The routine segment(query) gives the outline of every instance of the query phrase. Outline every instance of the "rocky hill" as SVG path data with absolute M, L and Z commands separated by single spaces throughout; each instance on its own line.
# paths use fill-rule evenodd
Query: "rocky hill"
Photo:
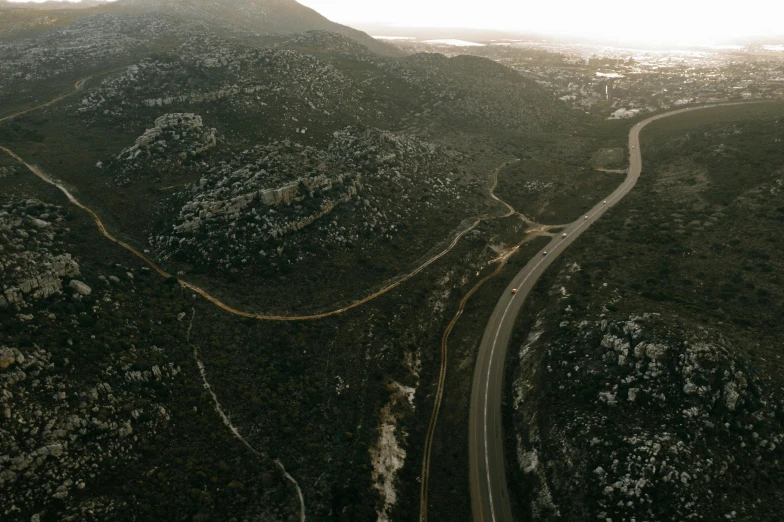
M 79 132 L 100 128 L 101 138 L 85 149 L 91 161 L 72 177 L 66 170 L 63 174 L 112 213 L 114 219 L 165 263 L 178 263 L 184 274 L 216 270 L 233 275 L 242 267 L 255 267 L 273 278 L 294 268 L 331 277 L 345 271 L 351 260 L 374 258 L 366 267 L 370 281 L 404 272 L 433 248 L 453 235 L 464 220 L 476 216 L 488 202 L 485 186 L 507 152 L 554 142 L 554 136 L 571 136 L 572 128 L 583 124 L 578 116 L 512 71 L 486 60 L 425 55 L 396 59 L 377 56 L 346 37 L 332 33 L 312 32 L 285 38 L 274 48 L 260 47 L 223 36 L 191 37 L 170 52 L 155 53 L 97 81 L 60 108 L 64 118 L 77 120 Z M 327 190 L 297 194 L 273 220 L 265 207 L 256 208 L 255 223 L 234 212 L 230 221 L 221 213 L 199 216 L 207 202 L 230 207 L 232 199 L 277 190 L 323 175 L 331 182 Z M 228 175 L 236 185 L 230 197 L 209 194 Z M 322 230 L 329 214 L 337 220 L 344 233 Z M 572 155 L 586 149 L 584 142 L 564 140 Z M 262 166 L 260 161 L 279 148 L 278 163 Z M 322 167 L 319 172 L 307 171 L 299 155 Z M 117 186 L 136 192 L 134 197 L 117 198 Z M 414 222 L 415 205 L 425 205 L 429 211 Z M 360 232 L 381 230 L 385 232 L 370 242 Z M 329 263 L 316 266 L 315 259 L 332 259 L 339 264 L 324 272 Z M 378 159 L 385 155 L 396 157 L 388 166 Z M 189 202 L 201 209 L 192 216 L 186 207 Z M 345 282 L 354 289 L 362 277 Z M 228 246 L 243 254 L 234 260 Z M 357 162 L 351 155 L 372 160 Z M 351 135 L 351 144 L 339 137 Z
M 157 13 L 170 13 L 211 23 L 217 22 L 251 31 L 272 34 L 285 34 L 302 33 L 313 30 L 330 32 L 343 35 L 380 54 L 392 56 L 401 56 L 402 52 L 393 47 L 378 41 L 361 31 L 329 21 L 324 16 L 294 0 L 120 0 L 112 9 L 140 10 L 144 12 L 151 10 Z
M 75 22 L 106 15 L 133 18 L 143 17 L 161 20 L 167 19 L 181 23 L 190 24 L 197 22 L 219 30 L 244 31 L 259 34 L 293 34 L 316 30 L 332 32 L 346 36 L 377 53 L 390 56 L 399 56 L 404 54 L 397 49 L 374 39 L 362 31 L 330 21 L 315 11 L 292 0 L 120 0 L 116 2 L 90 2 L 79 8 L 64 9 L 63 5 L 54 2 L 42 5 L 11 4 L 0 1 L 0 33 L 9 36 L 55 27 L 67 27 Z
M 189 38 L 172 52 L 145 59 L 106 79 L 84 95 L 77 110 L 87 122 L 104 124 L 108 121 L 130 129 L 141 117 L 169 112 L 174 108 L 193 110 L 213 106 L 215 124 L 236 125 L 238 120 L 244 124 L 242 131 L 234 140 L 246 139 L 254 134 L 279 137 L 300 135 L 304 129 L 310 138 L 317 136 L 326 140 L 341 122 L 346 124 L 356 120 L 362 113 L 358 89 L 353 79 L 329 63 L 307 54 L 285 50 L 248 48 L 219 37 Z
M 663 120 L 646 128 L 643 143 L 646 168 L 635 190 L 615 207 L 556 264 L 556 272 L 543 282 L 513 344 L 515 360 L 508 412 L 517 430 L 509 446 L 516 448 L 515 478 L 520 510 L 536 520 L 692 520 L 778 521 L 782 505 L 782 444 L 784 440 L 784 398 L 782 394 L 781 315 L 784 305 L 781 289 L 784 156 L 780 150 L 782 106 L 773 104 L 716 110 Z
M 467 184 L 460 156 L 419 140 L 376 130 L 360 131 L 348 128 L 335 133 L 332 143 L 324 150 L 289 141 L 257 146 L 221 164 L 207 167 L 199 180 L 171 198 L 179 208 L 171 217 L 170 224 L 150 237 L 151 245 L 164 260 L 180 259 L 192 265 L 226 270 L 241 268 L 246 278 L 252 270 L 289 272 L 291 266 L 309 258 L 329 265 L 328 258 L 348 249 L 380 254 L 386 250 L 383 244 L 399 244 L 403 235 L 416 228 L 430 229 L 440 217 L 451 214 L 464 215 L 477 211 L 471 201 L 472 185 Z
M 138 138 L 133 146 L 126 148 L 108 162 L 107 169 L 114 177 L 114 181 L 119 185 L 128 185 L 132 183 L 169 176 L 182 168 L 186 160 L 192 159 L 215 147 L 217 142 L 215 129 L 204 128 L 201 117 L 190 113 L 179 113 L 175 114 L 166 114 L 156 119 L 154 125 Z
M 33 102 L 36 94 L 43 97 L 65 90 L 78 78 L 111 70 L 121 64 L 129 64 L 153 52 L 171 49 L 190 38 L 220 35 L 260 42 L 265 46 L 271 46 L 306 31 L 330 31 L 371 52 L 386 56 L 403 56 L 402 52 L 361 32 L 329 21 L 317 13 L 292 0 L 266 0 L 262 2 L 213 2 L 205 0 L 173 1 L 143 1 L 123 0 L 81 9 L 63 9 L 59 6 L 33 8 L 27 4 L 16 4 L 6 8 L 0 7 L 0 103 L 10 110 Z
M 0 377 L 0 471 L 3 520 L 298 520 L 301 508 L 311 520 L 407 519 L 413 511 L 423 427 L 427 422 L 443 332 L 459 301 L 527 231 L 519 216 L 478 222 L 507 212 L 488 192 L 495 170 L 512 158 L 536 152 L 557 161 L 595 152 L 592 141 L 571 138 L 584 123 L 579 115 L 512 71 L 489 61 L 433 55 L 400 56 L 362 34 L 336 26 L 292 1 L 127 1 L 70 12 L 48 27 L 0 36 L 0 105 L 4 114 L 58 100 L 0 125 L 0 142 L 62 184 L 97 214 L 111 233 L 150 257 L 174 277 L 162 278 L 125 249 L 101 236 L 92 219 L 10 157 L 0 158 Z M 178 284 L 179 278 L 242 311 L 303 315 L 342 307 L 387 288 L 378 298 L 323 321 L 266 322 L 233 315 Z

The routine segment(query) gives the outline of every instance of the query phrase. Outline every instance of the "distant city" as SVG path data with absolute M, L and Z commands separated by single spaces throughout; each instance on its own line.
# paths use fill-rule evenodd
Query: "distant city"
M 485 57 L 511 67 L 535 81 L 559 99 L 586 113 L 618 119 L 683 105 L 735 101 L 754 98 L 784 99 L 784 44 L 731 44 L 678 49 L 649 49 L 581 43 L 554 42 L 517 39 L 464 40 L 455 38 L 423 39 L 408 35 L 373 35 L 378 39 L 412 52 L 438 52 L 450 56 L 469 54 Z

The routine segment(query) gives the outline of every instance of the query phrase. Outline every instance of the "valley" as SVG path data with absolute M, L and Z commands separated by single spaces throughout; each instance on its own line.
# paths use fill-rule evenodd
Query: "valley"
M 780 426 L 777 246 L 780 110 L 773 87 L 756 91 L 765 103 L 690 108 L 646 126 L 639 143 L 628 138 L 646 118 L 667 116 L 674 93 L 624 119 L 606 117 L 612 102 L 591 92 L 605 85 L 586 80 L 599 65 L 637 74 L 634 62 L 589 62 L 576 88 L 565 79 L 566 62 L 526 46 L 455 48 L 447 37 L 424 43 L 373 38 L 291 0 L 124 0 L 76 5 L 18 5 L 0 1 L 0 499 L 2 520 L 386 521 L 482 520 L 481 499 L 473 498 L 476 375 L 492 359 L 494 464 L 481 469 L 498 485 L 506 479 L 510 510 L 483 515 L 485 520 L 678 519 L 701 513 L 744 520 L 771 520 L 778 511 Z M 498 300 L 516 307 L 503 322 L 510 352 L 489 357 L 483 331 L 498 320 Z M 748 68 L 701 61 L 695 81 L 710 85 L 709 69 L 776 74 L 775 60 L 767 56 Z M 618 80 L 633 109 L 647 86 Z M 666 89 L 677 77 L 668 70 L 654 74 Z

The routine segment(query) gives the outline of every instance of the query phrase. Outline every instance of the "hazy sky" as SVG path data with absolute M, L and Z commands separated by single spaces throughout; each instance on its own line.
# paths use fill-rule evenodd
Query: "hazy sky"
M 659 0 L 651 1 L 609 0 L 449 0 L 298 0 L 302 4 L 314 8 L 332 20 L 344 23 L 371 22 L 404 25 L 489 28 L 538 32 L 548 34 L 600 37 L 625 40 L 676 43 L 702 43 L 709 44 L 737 36 L 784 33 L 784 0 Z
M 713 44 L 733 37 L 784 33 L 784 0 L 559 0 L 297 0 L 302 4 L 309 6 L 335 21 L 347 24 L 372 22 L 393 25 L 444 27 L 461 27 L 529 31 L 547 34 L 598 37 L 636 42 Z

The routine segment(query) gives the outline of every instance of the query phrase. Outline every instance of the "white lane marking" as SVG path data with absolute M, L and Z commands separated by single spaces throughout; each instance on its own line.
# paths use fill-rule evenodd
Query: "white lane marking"
M 494 352 L 496 347 L 498 337 L 514 298 L 510 298 L 509 302 L 503 314 L 497 330 L 495 334 L 489 358 L 484 399 L 484 412 L 483 416 L 484 432 L 484 442 L 486 474 L 492 521 L 496 522 L 494 506 L 490 476 L 489 457 L 487 437 L 487 419 L 490 377 L 491 373 Z M 639 174 L 636 176 L 629 176 L 625 184 L 615 191 L 614 195 L 608 198 L 608 206 L 602 205 L 593 209 L 599 208 L 593 214 L 589 214 L 589 220 L 581 221 L 571 234 L 572 240 L 578 238 L 574 234 L 587 224 L 592 217 L 602 213 L 604 209 L 608 208 L 614 204 L 613 200 L 617 199 L 630 184 L 637 181 Z M 549 258 L 544 257 L 532 268 L 520 284 L 516 289 L 519 292 L 533 273 L 538 269 L 540 265 Z M 556 249 L 560 247 L 565 250 L 564 243 L 560 243 L 553 248 Z M 553 259 L 552 255 L 549 259 Z
M 496 522 L 490 479 L 489 459 L 487 439 L 487 409 L 489 390 L 489 379 L 491 372 L 494 351 L 499 333 L 512 302 L 511 298 L 505 310 L 496 333 L 491 350 L 486 381 L 484 408 L 484 444 L 487 484 L 491 510 L 492 522 Z M 657 115 L 637 124 L 630 133 L 630 145 L 633 137 L 635 142 L 639 146 L 639 132 L 646 126 L 654 121 L 688 111 L 688 109 L 682 109 L 667 113 Z M 625 184 L 615 191 L 607 201 L 618 199 L 623 191 L 632 181 L 636 182 L 641 174 L 642 166 L 641 153 L 638 146 L 630 156 L 638 160 L 638 170 L 637 177 L 633 180 L 628 178 Z M 548 257 L 545 257 L 531 270 L 517 289 L 519 291 L 531 275 Z M 573 233 L 579 231 L 589 220 L 582 221 L 569 235 L 570 244 L 578 236 L 573 236 Z M 696 108 L 701 109 L 712 108 L 719 106 L 729 106 L 742 104 L 742 102 L 723 104 L 713 104 Z M 589 214 L 589 218 L 601 213 L 613 205 L 608 202 L 607 206 L 602 206 L 593 214 Z M 563 243 L 555 245 L 554 249 L 561 247 L 565 248 Z M 632 173 L 631 159 L 629 174 Z M 479 493 L 481 498 L 481 490 Z

